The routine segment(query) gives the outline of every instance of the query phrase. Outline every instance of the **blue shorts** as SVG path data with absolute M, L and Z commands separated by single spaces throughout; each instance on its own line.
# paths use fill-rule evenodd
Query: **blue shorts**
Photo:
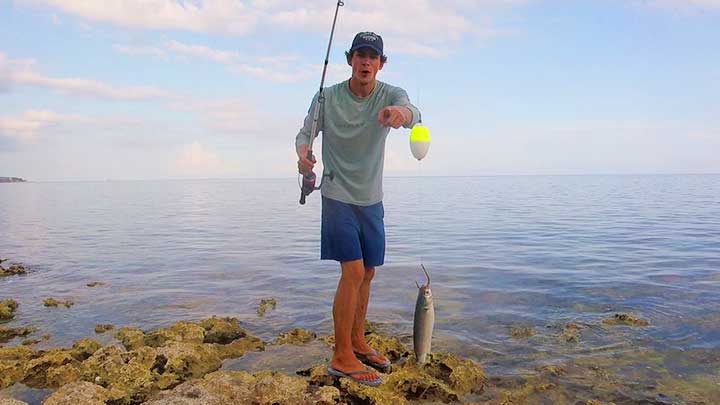
M 367 206 L 361 206 L 345 203 L 322 196 L 321 247 L 321 260 L 335 260 L 341 262 L 363 259 L 365 268 L 379 266 L 384 263 L 385 249 L 384 210 L 382 202 Z

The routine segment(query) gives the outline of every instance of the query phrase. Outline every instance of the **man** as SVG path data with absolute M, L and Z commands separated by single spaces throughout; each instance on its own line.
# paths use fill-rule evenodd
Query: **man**
M 384 371 L 391 365 L 388 359 L 369 346 L 364 338 L 364 327 L 372 281 L 376 267 L 384 263 L 385 242 L 382 182 L 385 142 L 390 128 L 411 128 L 419 121 L 420 113 L 410 102 L 407 93 L 402 89 L 376 80 L 376 75 L 383 67 L 387 59 L 383 52 L 383 42 L 380 36 L 371 32 L 360 32 L 355 36 L 350 49 L 346 53 L 347 62 L 352 68 L 351 78 L 324 90 L 324 98 L 318 126 L 323 133 L 323 154 L 324 168 L 322 190 L 321 259 L 340 261 L 341 275 L 334 300 L 333 311 L 335 338 L 335 351 L 327 372 L 333 375 L 350 378 L 363 384 L 376 386 L 382 383 L 382 378 L 375 370 L 365 367 L 362 362 Z M 315 161 L 306 158 L 317 97 L 316 93 L 302 128 L 296 138 L 299 173 L 307 173 L 313 169 Z

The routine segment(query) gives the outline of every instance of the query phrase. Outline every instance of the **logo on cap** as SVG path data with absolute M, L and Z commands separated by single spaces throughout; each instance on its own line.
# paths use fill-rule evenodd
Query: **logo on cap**
M 379 54 L 383 56 L 383 41 L 381 37 L 373 32 L 359 32 L 354 38 L 350 51 L 351 52 L 364 47 L 370 48 Z

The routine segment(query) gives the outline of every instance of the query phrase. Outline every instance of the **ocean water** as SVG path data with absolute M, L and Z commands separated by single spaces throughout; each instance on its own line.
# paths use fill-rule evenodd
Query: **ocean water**
M 415 280 L 422 281 L 421 262 L 430 270 L 436 305 L 435 349 L 454 351 L 482 362 L 490 375 L 521 375 L 540 363 L 644 348 L 661 351 L 717 350 L 720 346 L 720 175 L 651 175 L 645 176 L 526 176 L 385 178 L 386 264 L 376 271 L 368 317 L 406 339 L 412 332 L 412 318 L 416 293 Z M 204 180 L 17 183 L 0 185 L 0 257 L 23 263 L 31 270 L 26 276 L 0 278 L 0 299 L 12 298 L 21 303 L 15 320 L 4 326 L 33 325 L 53 337 L 37 347 L 64 346 L 92 334 L 99 322 L 150 329 L 215 315 L 239 317 L 253 333 L 268 339 L 297 326 L 323 333 L 332 332 L 331 304 L 339 275 L 338 264 L 319 260 L 320 194 L 311 194 L 305 207 L 299 205 L 296 179 L 267 180 Z M 650 322 L 645 328 L 605 327 L 601 321 L 619 312 L 632 313 Z M 557 337 L 568 322 L 583 326 L 579 342 L 569 343 Z M 262 319 L 255 314 L 260 298 L 276 297 L 279 305 Z M 46 308 L 41 304 L 46 297 L 74 300 L 73 308 Z M 510 337 L 512 327 L 532 327 L 536 335 L 526 340 Z M 92 289 L 85 285 L 94 280 L 107 284 Z

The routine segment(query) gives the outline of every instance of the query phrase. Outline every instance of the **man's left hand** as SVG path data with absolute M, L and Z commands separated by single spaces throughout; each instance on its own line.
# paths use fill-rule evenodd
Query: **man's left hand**
M 396 129 L 410 122 L 412 118 L 412 113 L 408 108 L 400 106 L 388 106 L 379 111 L 378 117 L 378 121 L 380 125 L 385 126 L 389 126 Z

